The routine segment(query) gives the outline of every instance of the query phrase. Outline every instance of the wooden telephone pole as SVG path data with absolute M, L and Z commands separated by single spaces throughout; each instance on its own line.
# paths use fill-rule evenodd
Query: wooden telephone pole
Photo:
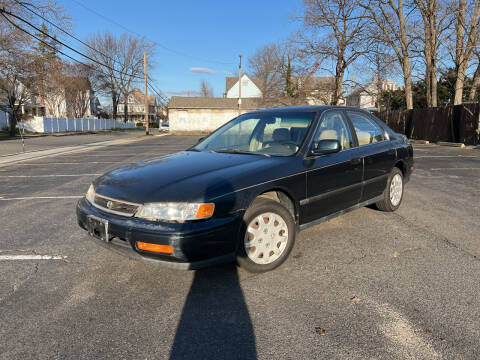
M 149 109 L 148 98 L 147 79 L 147 68 L 146 57 L 146 53 L 144 50 L 144 72 L 145 92 L 145 100 L 144 98 L 145 104 L 145 117 L 146 131 L 146 135 L 149 135 Z

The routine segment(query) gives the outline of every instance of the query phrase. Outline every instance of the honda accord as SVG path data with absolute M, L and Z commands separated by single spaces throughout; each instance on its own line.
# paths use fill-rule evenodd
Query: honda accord
M 307 106 L 258 110 L 238 116 L 187 150 L 130 164 L 112 171 L 94 180 L 85 197 L 78 202 L 76 210 L 79 225 L 93 237 L 97 243 L 131 258 L 182 269 L 196 269 L 233 260 L 250 272 L 262 272 L 274 269 L 286 260 L 293 247 L 298 231 L 360 207 L 375 204 L 378 209 L 388 212 L 395 211 L 401 204 L 405 185 L 413 169 L 413 148 L 406 137 L 393 131 L 370 113 L 356 108 L 329 106 Z

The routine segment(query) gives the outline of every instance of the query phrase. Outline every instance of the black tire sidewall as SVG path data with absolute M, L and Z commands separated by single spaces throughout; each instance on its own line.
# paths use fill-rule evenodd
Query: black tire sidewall
M 296 234 L 296 225 L 290 213 L 286 208 L 276 201 L 264 198 L 260 198 L 255 200 L 245 213 L 238 235 L 237 252 L 236 260 L 238 265 L 250 272 L 254 272 L 256 273 L 270 271 L 281 265 L 288 257 L 294 245 Z M 277 214 L 284 220 L 287 225 L 288 231 L 288 241 L 285 249 L 279 258 L 270 264 L 258 264 L 252 261 L 247 255 L 244 244 L 244 239 L 247 226 L 254 218 L 266 212 L 271 212 Z

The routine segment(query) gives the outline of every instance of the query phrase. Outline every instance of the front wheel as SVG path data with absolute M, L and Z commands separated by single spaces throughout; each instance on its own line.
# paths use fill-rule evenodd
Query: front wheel
M 392 212 L 398 209 L 400 205 L 403 198 L 404 185 L 402 172 L 398 168 L 394 167 L 388 179 L 386 188 L 383 195 L 385 198 L 375 204 L 380 211 Z
M 291 215 L 287 209 L 278 202 L 264 198 L 257 198 L 247 210 L 244 216 L 242 226 L 239 234 L 237 254 L 237 263 L 243 268 L 250 272 L 264 272 L 272 270 L 282 264 L 287 258 L 293 247 L 296 234 L 296 225 Z

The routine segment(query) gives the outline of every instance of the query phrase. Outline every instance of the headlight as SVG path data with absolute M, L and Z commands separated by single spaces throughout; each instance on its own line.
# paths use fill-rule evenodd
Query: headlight
M 90 186 L 86 194 L 86 198 L 89 202 L 93 204 L 94 202 L 95 195 L 95 191 L 93 185 L 90 185 Z
M 209 218 L 213 215 L 215 204 L 211 203 L 149 203 L 140 207 L 135 215 L 137 217 L 149 220 L 179 221 L 196 220 Z

